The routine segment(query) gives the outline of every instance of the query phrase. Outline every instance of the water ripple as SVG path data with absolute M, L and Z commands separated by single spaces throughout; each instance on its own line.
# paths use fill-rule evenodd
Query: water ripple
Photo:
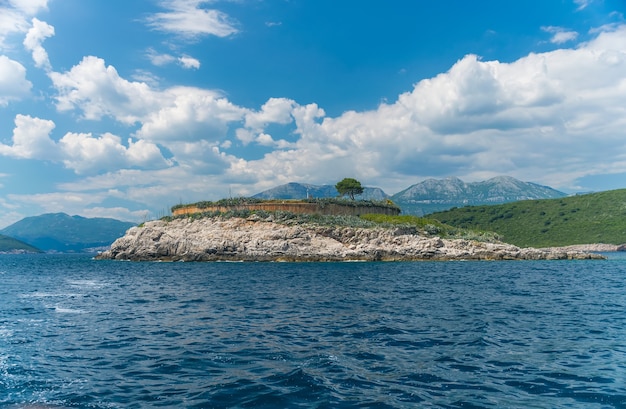
M 626 262 L 416 263 L 198 263 L 131 263 L 97 262 L 81 256 L 36 256 L 0 258 L 0 270 L 5 271 L 0 289 L 0 407 L 106 408 L 211 407 L 394 408 L 432 407 L 443 408 L 626 408 L 626 293 L 622 290 Z

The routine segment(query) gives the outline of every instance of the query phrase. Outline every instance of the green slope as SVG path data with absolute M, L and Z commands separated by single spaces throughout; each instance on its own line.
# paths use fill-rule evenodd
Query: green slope
M 21 241 L 5 235 L 0 234 L 0 253 L 10 253 L 21 252 L 38 253 L 42 251 Z
M 135 223 L 123 222 L 118 220 L 106 218 L 87 218 L 79 216 L 70 216 L 64 213 L 54 213 L 25 218 L 1 230 L 0 234 L 4 234 L 30 244 L 44 251 L 69 252 L 81 252 L 87 249 L 106 246 L 110 245 L 114 240 L 122 236 L 128 228 L 132 227 Z
M 597 243 L 618 244 L 626 243 L 626 189 L 622 189 L 574 196 L 557 199 L 533 200 L 490 206 L 472 206 L 435 213 L 428 216 L 455 227 L 492 231 L 501 235 L 503 241 L 520 246 L 542 247 Z

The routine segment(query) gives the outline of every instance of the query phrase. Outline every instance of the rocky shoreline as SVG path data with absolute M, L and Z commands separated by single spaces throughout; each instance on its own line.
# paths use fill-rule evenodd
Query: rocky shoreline
M 559 247 L 554 247 L 546 248 L 543 250 L 558 251 L 569 251 L 592 252 L 617 252 L 626 251 L 626 244 L 617 245 L 613 244 L 596 243 L 594 244 L 584 244 L 574 245 Z
M 522 248 L 502 243 L 490 243 L 459 239 L 451 240 L 434 237 L 425 237 L 405 228 L 362 228 L 305 224 L 286 225 L 264 220 L 254 216 L 248 218 L 182 218 L 169 221 L 157 220 L 129 229 L 124 236 L 116 240 L 108 251 L 99 254 L 96 259 L 105 259 L 140 261 L 406 261 L 429 260 L 546 260 L 569 259 L 604 259 L 601 255 L 573 249 L 544 249 Z

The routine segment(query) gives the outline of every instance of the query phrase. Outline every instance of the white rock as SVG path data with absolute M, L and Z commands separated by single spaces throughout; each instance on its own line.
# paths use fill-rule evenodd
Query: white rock
M 284 261 L 405 260 L 448 260 L 571 259 L 603 258 L 599 255 L 564 249 L 546 249 L 520 248 L 506 243 L 488 243 L 465 240 L 453 240 L 421 236 L 411 229 L 359 228 L 310 225 L 288 225 L 252 218 L 212 218 L 194 219 L 183 218 L 170 221 L 150 221 L 141 226 L 129 229 L 125 235 L 114 242 L 109 250 L 97 256 L 103 259 L 134 260 L 208 261 L 227 260 L 262 261 Z

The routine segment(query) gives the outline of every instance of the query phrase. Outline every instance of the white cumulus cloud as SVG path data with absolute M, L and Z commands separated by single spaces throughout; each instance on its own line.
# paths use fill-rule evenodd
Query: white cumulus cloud
M 55 145 L 49 136 L 55 126 L 53 121 L 36 118 L 26 115 L 17 115 L 15 119 L 15 127 L 12 138 L 12 145 L 0 144 L 0 154 L 13 157 L 25 159 L 53 160 L 57 160 L 57 150 Z
M 192 87 L 175 87 L 165 90 L 160 96 L 162 103 L 161 107 L 147 115 L 136 136 L 142 139 L 157 141 L 195 140 L 199 139 L 218 140 L 224 137 L 230 123 L 240 121 L 248 110 L 235 105 L 216 92 Z
M 47 52 L 42 46 L 42 42 L 47 38 L 54 36 L 55 32 L 53 27 L 45 22 L 39 20 L 36 18 L 32 18 L 32 26 L 25 38 L 23 43 L 27 50 L 31 51 L 33 59 L 37 67 L 49 70 L 51 68 Z
M 107 132 L 99 137 L 94 137 L 90 134 L 68 133 L 59 141 L 59 148 L 62 154 L 64 166 L 78 173 L 91 173 L 101 171 L 107 171 L 113 169 L 139 167 L 146 169 L 167 167 L 172 164 L 164 159 L 158 147 L 151 143 L 140 140 L 136 142 L 128 140 L 128 148 L 122 144 L 120 137 Z
M 299 137 L 292 149 L 271 152 L 260 159 L 234 162 L 231 166 L 232 177 L 247 181 L 253 178 L 261 184 L 264 178 L 276 183 L 293 180 L 324 181 L 337 179 L 338 175 L 350 174 L 391 189 L 405 188 L 409 179 L 454 175 L 480 179 L 503 173 L 560 187 L 572 187 L 576 179 L 589 173 L 626 172 L 626 147 L 623 143 L 626 115 L 626 25 L 616 30 L 601 32 L 596 38 L 575 48 L 529 55 L 511 63 L 484 61 L 472 54 L 461 59 L 445 73 L 418 82 L 411 91 L 401 94 L 396 102 L 381 104 L 376 110 L 361 112 L 349 111 L 335 118 L 326 117 L 322 109 L 313 104 L 306 106 L 295 105 L 291 112 Z M 244 130 L 239 134 L 250 143 L 259 134 Z M 262 127 L 263 121 L 250 119 L 249 127 Z M 261 142 L 269 142 L 269 138 L 262 137 Z M 246 118 L 255 118 L 253 113 Z
M 50 138 L 54 123 L 18 114 L 11 144 L 0 145 L 0 154 L 20 158 L 54 160 L 87 177 L 80 181 L 62 186 L 67 190 L 110 189 L 109 194 L 146 204 L 151 200 L 169 203 L 178 195 L 185 201 L 225 197 L 224 186 L 231 186 L 235 194 L 251 194 L 276 184 L 297 181 L 332 183 L 349 174 L 370 185 L 379 185 L 392 194 L 426 177 L 460 176 L 471 181 L 504 174 L 561 188 L 572 186 L 577 178 L 590 174 L 626 172 L 626 147 L 623 142 L 626 125 L 626 25 L 596 31 L 593 39 L 570 48 L 531 54 L 512 62 L 486 61 L 473 54 L 463 57 L 443 73 L 420 81 L 393 101 L 382 103 L 374 110 L 348 111 L 332 118 L 316 103 L 301 105 L 290 98 L 272 97 L 259 107 L 241 107 L 220 92 L 196 87 L 176 86 L 160 90 L 156 77 L 148 81 L 129 81 L 98 57 L 86 57 L 66 73 L 49 72 L 55 89 L 58 110 L 77 112 L 85 119 L 97 121 L 109 116 L 128 128 L 128 136 L 68 132 L 57 142 Z M 22 98 L 29 88 L 23 67 L 6 57 L 0 57 L 0 70 L 7 67 L 22 84 L 7 94 Z M 262 147 L 253 159 L 247 156 L 256 144 Z M 13 86 L 19 81 L 0 83 L 0 88 Z M 164 58 L 163 63 L 177 63 L 176 57 Z
M 245 125 L 250 128 L 258 129 L 262 129 L 269 124 L 273 123 L 278 124 L 287 124 L 292 122 L 292 117 L 291 115 L 294 108 L 297 105 L 295 101 L 285 98 L 271 98 L 262 106 L 260 111 L 251 111 L 246 114 L 245 119 Z
M 29 17 L 33 16 L 41 10 L 47 9 L 47 0 L 8 0 L 10 1 L 0 3 L 0 51 L 6 46 L 5 41 L 8 35 L 18 33 L 25 33 L 30 29 Z
M 6 106 L 11 100 L 18 100 L 28 96 L 32 87 L 32 83 L 26 79 L 26 68 L 18 62 L 11 59 L 4 55 L 0 55 L 0 106 Z
M 202 137 L 214 140 L 223 138 L 229 123 L 242 120 L 247 110 L 233 104 L 218 92 L 192 87 L 174 87 L 164 90 L 158 90 L 143 82 L 129 81 L 121 77 L 113 66 L 107 66 L 102 59 L 95 57 L 86 57 L 68 72 L 60 73 L 53 72 L 49 74 L 57 91 L 57 108 L 61 111 L 77 110 L 82 111 L 84 119 L 99 120 L 106 116 L 113 118 L 119 122 L 131 125 L 137 123 L 141 125 L 136 134 L 137 138 L 154 141 L 194 139 Z
M 159 99 L 160 95 L 152 90 L 146 83 L 129 81 L 120 77 L 115 67 L 106 65 L 103 59 L 92 56 L 88 56 L 66 73 L 51 72 L 49 75 L 58 93 L 56 97 L 58 110 L 63 111 L 78 109 L 82 111 L 85 119 L 98 120 L 105 116 L 111 117 L 122 123 L 133 124 L 149 113 L 158 108 L 161 102 Z
M 24 159 L 34 159 L 55 162 L 61 162 L 68 168 L 79 174 L 106 171 L 112 169 L 127 168 L 158 169 L 173 165 L 170 161 L 165 159 L 157 145 L 143 140 L 134 141 L 129 139 L 126 147 L 122 142 L 121 138 L 110 133 L 106 133 L 99 137 L 94 137 L 90 134 L 76 133 L 67 133 L 56 143 L 50 135 L 55 127 L 54 121 L 23 115 L 17 115 L 11 145 L 0 144 L 0 155 Z

